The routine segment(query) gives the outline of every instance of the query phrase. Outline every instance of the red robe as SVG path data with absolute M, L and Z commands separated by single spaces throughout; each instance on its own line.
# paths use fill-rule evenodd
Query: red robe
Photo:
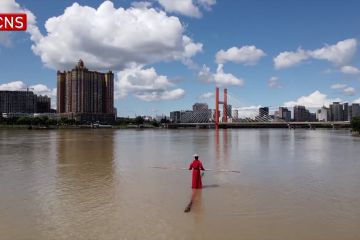
M 192 175 L 192 188 L 195 189 L 201 189 L 202 187 L 201 175 L 200 170 L 206 170 L 203 167 L 202 162 L 199 160 L 194 160 L 190 165 L 189 170 L 193 170 Z

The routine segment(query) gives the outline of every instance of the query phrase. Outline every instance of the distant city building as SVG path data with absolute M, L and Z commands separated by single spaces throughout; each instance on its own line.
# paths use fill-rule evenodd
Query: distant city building
M 239 117 L 239 111 L 237 110 L 233 110 L 232 113 L 232 115 L 234 119 L 238 119 Z
M 181 112 L 179 111 L 172 111 L 174 112 L 170 112 L 170 121 L 173 123 L 180 123 L 181 119 Z
M 261 118 L 265 118 L 266 120 L 269 116 L 269 108 L 267 107 L 262 107 L 260 108 L 259 109 L 259 117 Z
M 301 106 L 297 105 L 298 106 L 294 106 L 294 121 L 297 122 L 315 121 L 316 119 L 316 114 L 310 113 L 308 109 L 305 108 L 305 106 Z
M 349 107 L 348 103 L 344 103 L 343 105 L 342 103 L 343 109 L 343 121 L 347 121 L 351 120 L 349 118 Z
M 211 116 L 210 121 L 214 122 L 216 117 L 216 110 L 215 109 L 211 109 L 211 114 L 210 118 Z M 220 116 L 220 110 L 218 113 L 218 116 Z
M 360 104 L 357 103 L 353 103 L 349 108 L 349 118 L 350 120 L 355 117 L 360 117 Z
M 49 97 L 45 96 L 37 96 L 36 99 L 36 113 L 50 113 L 51 111 L 51 99 Z
M 232 105 L 229 105 L 228 103 L 226 110 L 227 110 L 227 114 L 228 118 L 232 118 Z
M 196 119 L 195 120 L 195 116 L 194 111 L 188 110 L 184 111 L 181 111 L 180 114 L 180 123 L 194 123 Z
M 316 114 L 317 113 L 313 113 L 309 112 L 308 121 L 313 122 L 317 121 Z
M 291 111 L 284 107 L 279 107 L 278 113 L 278 117 L 281 119 L 282 119 L 286 121 L 291 121 Z
M 208 104 L 204 103 L 195 103 L 193 106 L 193 111 L 199 111 L 208 110 Z
M 0 91 L 0 113 L 4 113 L 8 114 L 13 113 L 25 114 L 40 113 L 49 113 L 51 105 L 51 99 L 46 96 L 39 96 L 35 95 L 32 91 Z
M 33 92 L 29 91 L 0 91 L 0 112 L 3 113 L 34 113 L 36 110 L 36 96 Z
M 331 121 L 330 120 L 330 111 L 328 107 L 327 109 L 324 105 L 322 108 L 317 111 L 317 120 L 323 122 Z
M 330 120 L 333 121 L 344 121 L 344 115 L 345 117 L 344 110 L 344 106 L 338 102 L 332 102 L 334 103 L 330 104 Z
M 115 120 L 114 107 L 114 74 L 110 71 L 106 73 L 102 73 L 95 71 L 89 71 L 84 65 L 83 61 L 79 60 L 78 64 L 71 71 L 63 72 L 57 71 L 57 109 L 59 113 L 66 117 L 74 119 L 81 122 L 92 122 L 97 121 L 111 123 Z

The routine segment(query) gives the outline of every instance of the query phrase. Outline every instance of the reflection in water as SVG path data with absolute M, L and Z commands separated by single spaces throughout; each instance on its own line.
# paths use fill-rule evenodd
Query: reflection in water
M 111 214 L 112 210 L 104 207 L 111 204 L 114 200 L 113 162 L 114 158 L 114 132 L 109 130 L 91 131 L 72 131 L 64 130 L 57 132 L 57 154 L 56 175 L 55 194 L 48 205 L 51 209 L 46 218 L 44 224 L 49 228 L 54 228 L 54 234 L 60 238 L 71 238 L 69 234 L 78 231 L 85 236 L 88 233 L 82 232 L 87 228 L 93 228 L 93 224 L 102 224 L 100 220 L 101 216 Z
M 214 147 L 216 159 L 215 169 L 225 169 L 229 167 L 229 151 L 231 147 L 229 144 L 229 140 L 232 136 L 232 135 L 228 133 L 228 129 L 216 129 L 215 132 L 215 147 Z M 224 181 L 223 175 L 218 174 L 217 177 L 219 180 Z M 237 160 L 240 156 L 236 156 Z M 220 135 L 221 137 L 221 142 L 220 139 Z

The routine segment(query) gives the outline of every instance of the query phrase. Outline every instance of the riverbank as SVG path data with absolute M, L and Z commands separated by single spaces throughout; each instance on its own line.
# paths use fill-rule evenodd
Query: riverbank
M 0 129 L 20 129 L 39 130 L 43 130 L 64 129 L 161 129 L 161 127 L 156 127 L 149 125 L 97 125 L 59 125 L 61 126 L 55 125 L 51 125 L 47 126 L 43 125 L 12 125 L 0 124 Z
M 27 129 L 31 130 L 56 129 L 215 129 L 215 124 L 203 124 L 169 124 L 157 127 L 156 126 L 144 124 L 140 125 L 129 124 L 127 125 L 101 125 L 97 124 L 93 125 L 28 125 L 18 124 L 20 125 L 12 124 L 0 124 L 0 129 Z M 315 130 L 318 129 L 351 129 L 350 124 L 342 124 L 306 123 L 292 123 L 288 124 L 282 123 L 238 123 L 236 124 L 223 124 L 219 125 L 219 128 L 224 129 L 242 128 L 245 129 L 256 129 L 260 128 L 265 129 L 277 129 L 281 128 L 296 129 L 298 128 Z

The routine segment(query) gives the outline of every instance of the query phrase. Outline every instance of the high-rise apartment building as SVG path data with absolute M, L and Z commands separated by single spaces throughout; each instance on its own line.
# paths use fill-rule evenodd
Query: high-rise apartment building
M 317 111 L 317 120 L 323 122 L 331 121 L 330 120 L 330 111 L 328 107 L 327 109 L 324 105 L 322 108 Z
M 343 105 L 338 102 L 333 102 L 333 104 L 330 104 L 330 120 L 333 121 L 344 121 L 344 110 Z
M 259 117 L 262 118 L 268 118 L 269 114 L 269 108 L 267 107 L 263 107 L 259 108 Z
M 48 96 L 39 96 L 35 95 L 32 91 L 0 91 L 0 113 L 25 113 L 29 114 L 36 113 L 50 113 L 51 100 Z
M 81 59 L 73 70 L 63 72 L 57 71 L 57 111 L 64 116 L 75 119 L 81 122 L 87 121 L 88 122 L 92 122 L 96 121 L 112 123 L 115 118 L 114 109 L 114 74 L 110 71 L 106 73 L 102 73 L 95 71 L 89 71 L 85 66 L 83 61 Z
M 350 111 L 349 112 L 350 116 L 350 120 L 355 117 L 360 117 L 360 104 L 356 103 L 354 103 L 350 106 L 352 107 L 349 107 Z
M 51 111 L 51 99 L 49 97 L 45 96 L 37 96 L 36 99 L 36 112 L 39 113 L 50 113 Z
M 208 104 L 204 103 L 195 103 L 193 106 L 193 111 L 197 111 L 208 110 Z
M 297 122 L 313 121 L 317 118 L 316 117 L 315 115 L 310 113 L 308 109 L 305 108 L 305 106 L 301 106 L 297 105 L 299 106 L 294 106 L 294 121 Z
M 282 119 L 286 121 L 291 121 L 291 111 L 284 107 L 279 107 L 278 113 L 278 117 L 281 119 Z

